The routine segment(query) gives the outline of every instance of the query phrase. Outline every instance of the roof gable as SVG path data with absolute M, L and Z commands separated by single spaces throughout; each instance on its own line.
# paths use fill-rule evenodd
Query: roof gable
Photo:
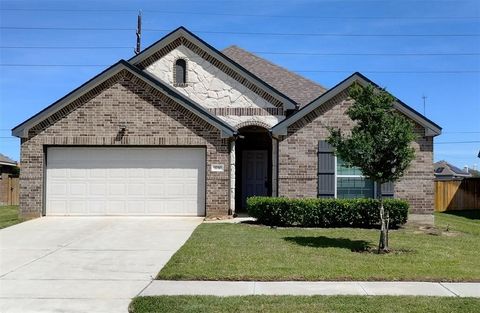
M 308 104 L 326 91 L 326 88 L 315 82 L 288 70 L 269 61 L 241 48 L 237 46 L 230 46 L 221 52 L 240 64 L 269 84 L 288 96 L 295 101 L 301 106 Z
M 155 61 L 164 54 L 181 44 L 184 45 L 222 70 L 233 78 L 240 82 L 256 93 L 270 101 L 274 100 L 280 103 L 286 109 L 295 109 L 297 106 L 296 102 L 270 85 L 236 62 L 183 27 L 179 27 L 156 42 L 129 60 L 130 63 L 136 65 L 141 68 L 144 68 Z
M 222 136 L 227 137 L 233 136 L 237 131 L 217 117 L 211 114 L 196 103 L 180 94 L 173 88 L 159 81 L 147 73 L 144 72 L 134 66 L 123 60 L 121 60 L 105 70 L 93 78 L 54 103 L 22 123 L 12 129 L 12 135 L 23 138 L 27 138 L 29 129 L 40 123 L 66 106 L 80 97 L 123 70 L 126 70 L 150 85 L 168 96 L 204 120 L 222 131 Z
M 377 88 L 381 88 L 378 85 L 357 71 L 338 84 L 327 91 L 295 113 L 272 128 L 271 130 L 274 135 L 285 135 L 289 126 L 301 119 L 311 112 L 319 107 L 349 87 L 355 82 L 356 82 L 364 86 L 371 84 Z M 418 112 L 397 98 L 395 98 L 394 107 L 396 109 L 425 128 L 425 136 L 436 136 L 441 134 L 441 127 Z

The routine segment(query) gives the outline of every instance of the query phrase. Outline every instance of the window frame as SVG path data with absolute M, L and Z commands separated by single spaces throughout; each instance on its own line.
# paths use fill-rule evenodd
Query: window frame
M 364 175 L 339 175 L 338 172 L 338 166 L 337 168 L 338 163 L 337 159 L 338 159 L 337 155 L 334 155 L 334 167 L 335 171 L 334 186 L 334 198 L 338 200 L 338 178 L 362 178 L 366 179 Z M 371 198 L 376 199 L 377 197 L 377 182 L 373 181 L 373 197 Z
M 188 61 L 187 59 L 183 57 L 178 57 L 180 58 L 176 58 L 173 63 L 173 86 L 176 87 L 187 87 L 188 85 Z M 185 81 L 182 83 L 178 83 L 177 80 L 177 68 L 178 64 L 177 64 L 180 60 L 184 61 L 185 65 L 184 70 L 184 76 L 183 74 Z

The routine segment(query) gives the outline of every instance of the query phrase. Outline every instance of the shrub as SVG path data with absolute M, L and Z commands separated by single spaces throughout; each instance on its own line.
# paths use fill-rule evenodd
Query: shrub
M 279 197 L 252 197 L 247 199 L 247 206 L 249 214 L 257 219 L 260 223 L 271 226 L 291 226 L 314 227 L 373 227 L 379 224 L 380 220 L 379 215 L 379 209 L 380 201 L 375 199 L 322 199 L 312 198 L 294 199 Z M 389 213 L 391 227 L 395 227 L 405 223 L 407 219 L 409 205 L 406 201 L 397 199 L 384 199 L 384 204 L 385 212 Z

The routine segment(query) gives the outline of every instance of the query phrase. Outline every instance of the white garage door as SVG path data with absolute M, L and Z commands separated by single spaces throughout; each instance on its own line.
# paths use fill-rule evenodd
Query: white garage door
M 46 182 L 46 215 L 205 215 L 205 150 L 201 148 L 95 148 L 73 147 L 50 147 L 47 151 Z

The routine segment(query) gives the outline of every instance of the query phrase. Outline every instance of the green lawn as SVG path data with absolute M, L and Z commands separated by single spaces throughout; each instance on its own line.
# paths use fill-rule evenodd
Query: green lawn
M 422 313 L 426 312 L 431 313 L 470 313 L 477 312 L 480 305 L 480 299 L 464 298 L 410 297 L 376 296 L 314 296 L 310 297 L 296 296 L 259 296 L 237 297 L 189 296 L 159 296 L 157 297 L 139 297 L 134 299 L 130 306 L 130 313 L 182 312 L 208 313 L 225 312 L 240 312 L 244 313 L 259 312 L 266 313 L 270 312 L 281 313 L 301 312 L 306 313 L 333 313 L 337 312 L 372 313 L 380 312 L 385 313 Z
M 19 218 L 19 207 L 17 206 L 0 206 L 0 229 L 16 224 L 22 222 L 22 219 Z
M 367 229 L 335 228 L 330 229 L 272 228 L 258 225 L 238 224 L 201 224 L 186 243 L 172 258 L 159 274 L 157 279 L 186 280 L 378 280 L 449 281 L 480 281 L 480 265 L 478 255 L 480 248 L 480 210 L 475 213 L 436 214 L 436 228 L 416 227 L 412 226 L 390 232 L 390 245 L 395 252 L 383 255 L 361 251 L 369 247 L 375 247 L 378 241 L 378 230 Z

